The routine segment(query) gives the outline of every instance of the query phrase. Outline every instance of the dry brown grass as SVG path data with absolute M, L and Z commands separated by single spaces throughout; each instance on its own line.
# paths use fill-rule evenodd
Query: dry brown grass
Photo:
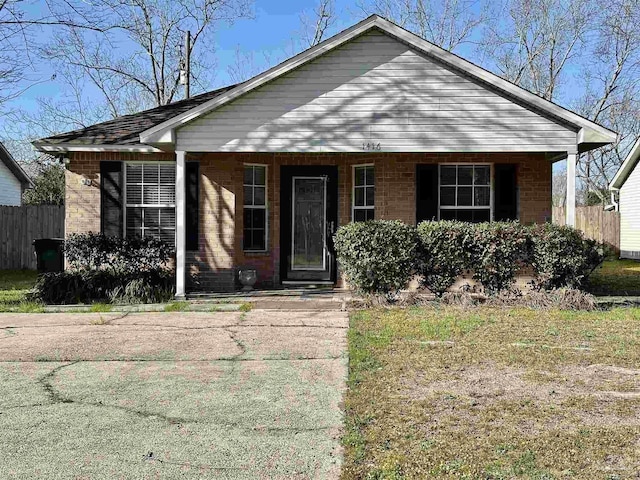
M 347 430 L 344 440 L 346 457 L 343 479 L 357 478 L 580 479 L 611 479 L 638 478 L 640 470 L 640 310 L 632 309 L 603 312 L 585 312 L 477 307 L 472 309 L 444 306 L 354 312 L 351 322 L 349 391 L 346 398 Z

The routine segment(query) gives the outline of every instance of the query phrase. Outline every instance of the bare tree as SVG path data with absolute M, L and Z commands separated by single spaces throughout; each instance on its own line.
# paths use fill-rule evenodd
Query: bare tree
M 548 100 L 555 100 L 558 88 L 565 77 L 566 70 L 581 52 L 591 27 L 595 4 L 592 0 L 511 0 L 504 5 L 502 11 L 498 11 L 486 29 L 482 44 L 481 51 L 491 59 L 495 68 L 501 76 L 527 89 Z
M 216 25 L 222 21 L 231 22 L 238 18 L 251 15 L 249 0 L 87 0 L 74 6 L 65 4 L 53 11 L 56 17 L 65 21 L 74 20 L 74 24 L 56 32 L 52 43 L 41 48 L 42 55 L 58 66 L 62 75 L 83 78 L 102 98 L 102 103 L 112 117 L 147 107 L 164 105 L 175 100 L 180 92 L 180 68 L 184 56 L 183 43 L 185 31 L 192 31 L 190 52 L 192 83 L 201 88 L 210 85 L 214 71 L 211 36 Z M 89 32 L 74 25 L 95 24 L 100 32 Z M 76 82 L 75 78 L 67 78 L 68 83 Z
M 620 133 L 620 137 L 618 143 L 581 155 L 577 167 L 577 174 L 585 189 L 600 197 L 603 202 L 607 202 L 606 191 L 613 177 L 640 133 L 640 32 L 638 28 L 640 17 L 635 0 L 612 0 L 608 8 L 602 11 L 597 26 L 597 40 L 591 53 L 589 67 L 583 72 L 587 82 L 585 91 L 576 106 L 579 112 L 596 122 L 600 123 Z
M 487 19 L 487 4 L 479 0 L 359 0 L 358 7 L 367 14 L 376 13 L 415 33 L 425 39 L 451 52 L 461 45 L 470 42 L 474 33 Z
M 320 0 L 310 15 L 304 11 L 300 16 L 300 20 L 302 27 L 302 33 L 301 31 L 302 40 L 306 43 L 305 47 L 312 47 L 322 42 L 328 32 L 335 23 L 337 19 L 335 8 L 335 0 Z

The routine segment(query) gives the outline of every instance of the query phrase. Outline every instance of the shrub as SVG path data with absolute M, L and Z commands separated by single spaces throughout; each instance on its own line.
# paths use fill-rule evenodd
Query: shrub
M 456 279 L 470 264 L 469 242 L 472 229 L 472 225 L 463 222 L 453 221 L 445 221 L 433 222 L 427 221 L 419 224 L 417 230 L 420 244 L 418 270 L 422 277 L 421 284 L 432 292 L 440 296 L 453 285 Z
M 581 232 L 573 228 L 549 224 L 531 226 L 531 239 L 532 243 L 531 262 L 537 277 L 535 283 L 538 288 L 549 289 L 566 287 L 573 288 L 580 288 L 593 270 L 604 261 L 605 252 L 603 247 L 593 240 L 585 239 Z
M 107 301 L 127 303 L 157 303 L 166 301 L 172 298 L 174 289 L 174 277 L 172 273 L 166 270 L 155 270 L 124 273 L 107 270 L 68 270 L 63 272 L 47 273 L 40 275 L 30 296 L 32 300 L 48 304 L 63 304 L 90 303 L 94 301 Z
M 361 293 L 368 294 L 388 295 L 393 294 L 406 287 L 414 274 L 418 247 L 417 233 L 415 228 L 398 221 L 375 220 L 375 221 L 353 223 L 340 227 L 334 237 L 334 241 L 337 257 L 348 283 Z
M 474 278 L 482 284 L 488 294 L 494 294 L 500 291 L 511 288 L 515 280 L 515 276 L 520 268 L 527 263 L 530 249 L 529 229 L 516 222 L 492 222 L 472 225 L 472 237 L 469 241 L 470 257 L 471 262 L 470 266 L 474 271 Z
M 119 272 L 133 272 L 158 270 L 166 267 L 174 251 L 166 242 L 150 237 L 142 237 L 124 238 L 91 233 L 84 234 L 72 234 L 66 239 L 64 248 L 67 261 L 72 269 L 79 270 L 111 270 Z

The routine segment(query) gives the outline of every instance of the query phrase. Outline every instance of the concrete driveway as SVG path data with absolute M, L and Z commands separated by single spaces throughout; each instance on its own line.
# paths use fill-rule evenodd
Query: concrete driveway
M 279 311 L 256 310 L 246 313 L 175 313 L 113 314 L 1 314 L 0 323 L 0 478 L 94 479 L 143 478 L 338 478 L 341 461 L 340 437 L 342 425 L 341 405 L 347 372 L 346 344 L 347 314 L 339 312 Z

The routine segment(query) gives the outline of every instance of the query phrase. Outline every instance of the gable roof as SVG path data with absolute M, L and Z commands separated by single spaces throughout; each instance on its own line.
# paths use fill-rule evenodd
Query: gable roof
M 640 161 L 640 139 L 639 137 L 626 158 L 614 177 L 609 188 L 612 190 L 619 190 L 624 184 L 637 165 Z
M 69 133 L 46 138 L 33 143 L 41 151 L 66 151 L 95 149 L 112 150 L 122 149 L 143 151 L 172 150 L 175 142 L 175 131 L 182 126 L 236 99 L 241 96 L 302 66 L 371 30 L 375 29 L 444 64 L 455 70 L 459 71 L 503 95 L 527 106 L 538 113 L 557 120 L 575 129 L 578 137 L 579 151 L 586 151 L 616 141 L 616 133 L 573 112 L 536 95 L 450 52 L 444 50 L 389 21 L 374 14 L 359 23 L 243 83 L 197 96 L 190 99 L 136 114 L 123 117 Z
M 140 144 L 140 133 L 148 129 L 195 107 L 218 96 L 235 87 L 237 85 L 233 85 L 208 92 L 183 100 L 137 113 L 120 117 L 84 128 L 34 141 L 34 146 L 40 150 L 48 152 L 82 150 L 90 147 L 107 149 L 105 146 L 144 150 L 149 148 Z
M 33 187 L 33 183 L 31 179 L 13 157 L 3 144 L 0 141 L 0 162 L 4 163 L 7 167 L 12 173 L 20 182 L 24 188 L 28 188 Z

